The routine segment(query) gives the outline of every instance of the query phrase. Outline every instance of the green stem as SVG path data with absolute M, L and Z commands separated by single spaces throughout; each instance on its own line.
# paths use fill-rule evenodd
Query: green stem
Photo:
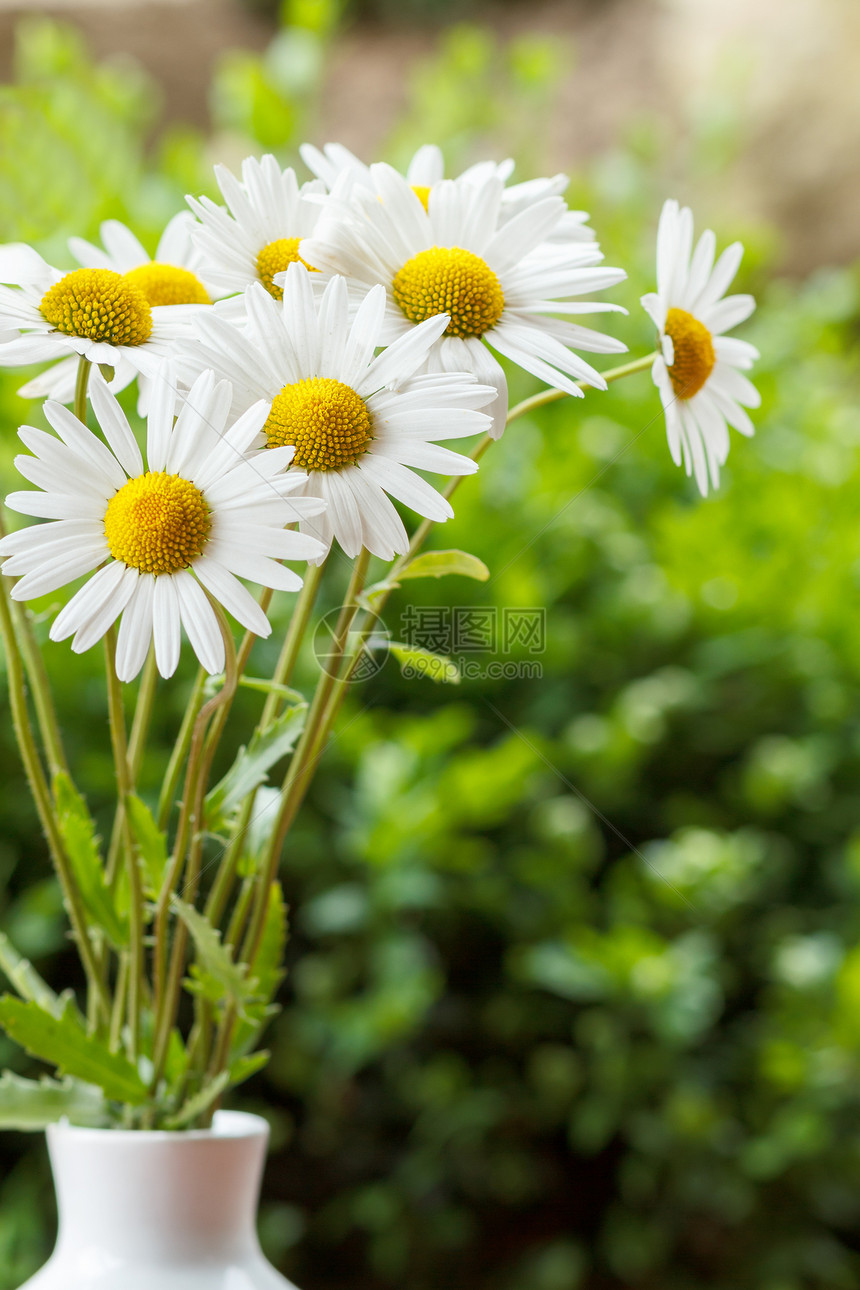
M 235 911 L 229 931 L 231 945 L 238 945 L 247 918 L 247 926 L 242 944 L 241 959 L 251 972 L 261 944 L 271 886 L 276 875 L 282 847 L 308 782 L 313 765 L 311 755 L 316 743 L 317 724 L 325 710 L 334 679 L 328 670 L 321 673 L 301 737 L 292 757 L 281 789 L 281 808 L 266 852 L 254 877 L 253 900 L 240 902 L 250 908 Z M 370 558 L 369 552 L 363 548 L 354 564 L 350 581 L 334 633 L 334 648 L 332 656 L 335 660 L 342 658 L 350 627 L 359 607 L 358 598 L 363 587 Z M 211 1079 L 227 1066 L 237 1015 L 235 1005 L 231 1002 L 226 1009 L 217 1033 L 213 1055 L 207 1073 Z
M 63 746 L 62 738 L 42 654 L 37 641 L 30 611 L 26 606 L 10 599 L 11 614 L 34 704 L 38 725 L 51 777 L 59 771 L 70 773 Z M 3 512 L 0 508 L 0 538 L 5 537 L 7 532 Z
M 83 424 L 87 426 L 87 392 L 91 368 L 91 363 L 82 355 L 78 363 L 74 401 L 74 414 Z
M 527 413 L 543 406 L 570 396 L 568 391 L 557 389 L 547 389 L 523 401 L 510 410 L 506 419 L 506 427 L 514 420 Z M 656 351 L 647 355 L 601 373 L 608 385 L 617 380 L 649 368 L 658 355 Z M 584 391 L 594 387 L 583 381 L 574 383 Z
M 27 708 L 24 670 L 14 630 L 10 607 L 8 579 L 0 578 L 0 628 L 6 653 L 10 705 L 16 737 L 30 788 L 49 847 L 62 890 L 65 904 L 91 991 L 98 1000 L 102 1015 L 106 1021 L 110 1014 L 110 999 L 98 966 L 88 931 L 86 913 L 56 821 L 52 799 L 44 775 L 33 733 Z
M 177 785 L 181 774 L 183 764 L 188 753 L 195 724 L 202 704 L 207 673 L 201 666 L 198 671 L 175 744 L 171 754 L 159 797 L 158 814 L 158 825 L 162 830 L 167 827 L 174 802 Z
M 193 903 L 196 895 L 203 838 L 202 809 L 212 752 L 205 758 L 205 737 L 209 721 L 217 712 L 221 704 L 231 702 L 238 683 L 237 658 L 231 631 L 220 606 L 212 601 L 225 646 L 226 666 L 224 688 L 200 709 L 193 727 L 180 816 L 171 862 L 156 905 L 154 936 L 155 940 L 155 1009 L 152 1090 L 156 1090 L 161 1078 L 178 1005 L 187 941 L 187 929 L 181 920 L 177 921 L 168 970 L 167 960 L 168 950 L 167 939 L 171 897 L 177 888 L 191 831 L 189 861 L 185 892 Z
M 364 547 L 355 561 L 351 578 L 334 633 L 332 658 L 334 665 L 321 673 L 302 734 L 291 760 L 282 787 L 281 807 L 267 850 L 261 862 L 262 877 L 258 876 L 258 888 L 252 917 L 243 946 L 242 960 L 250 965 L 255 960 L 264 926 L 268 895 L 276 876 L 282 847 L 309 782 L 321 719 L 335 683 L 337 666 L 343 655 L 350 628 L 359 607 L 358 598 L 363 588 L 371 554 Z
M 128 747 L 127 756 L 131 792 L 135 792 L 153 708 L 157 681 L 157 670 L 154 652 L 152 647 L 148 654 L 141 679 Z M 114 818 L 106 865 L 107 882 L 113 886 L 118 875 L 118 860 L 122 843 L 125 815 L 125 805 L 118 800 Z
M 129 976 L 129 952 L 123 951 L 120 956 L 119 966 L 116 979 L 109 1035 L 109 1044 L 111 1052 L 117 1052 L 120 1047 L 122 1035 L 122 1025 L 124 1017 Z
M 128 996 L 129 1056 L 135 1063 L 139 1053 L 144 971 L 144 920 L 143 895 L 137 851 L 130 829 L 127 804 L 132 788 L 121 683 L 116 675 L 116 628 L 112 625 L 105 634 L 104 641 L 110 729 L 116 772 L 118 791 L 118 813 L 122 818 L 122 837 L 126 854 L 126 865 L 129 883 L 130 930 Z
M 278 660 L 272 676 L 273 684 L 288 685 L 291 679 L 317 595 L 325 566 L 325 560 L 320 566 L 308 566 L 301 592 L 296 603 Z M 233 829 L 230 842 L 220 864 L 206 904 L 205 915 L 214 926 L 220 923 L 234 884 L 242 846 L 252 817 L 254 793 L 245 800 Z M 271 692 L 266 700 L 256 733 L 262 733 L 279 714 L 281 697 Z
M 211 744 L 213 748 L 217 748 L 226 723 L 235 693 L 235 687 L 230 697 L 221 704 L 212 722 L 207 739 L 207 746 Z M 254 643 L 257 639 L 257 634 L 247 629 L 240 648 L 235 656 L 237 679 L 243 675 Z M 270 588 L 264 588 L 259 600 L 260 607 L 264 613 L 267 613 L 274 591 Z
M 328 558 L 318 565 L 307 567 L 303 585 L 293 612 L 278 661 L 272 675 L 272 682 L 277 685 L 289 686 L 315 603 Z M 267 697 L 263 710 L 260 726 L 261 731 L 277 718 L 283 703 L 283 697 L 272 691 Z
M 128 756 L 132 785 L 135 786 L 139 774 L 154 707 L 158 676 L 154 647 L 151 647 L 143 670 L 128 745 Z

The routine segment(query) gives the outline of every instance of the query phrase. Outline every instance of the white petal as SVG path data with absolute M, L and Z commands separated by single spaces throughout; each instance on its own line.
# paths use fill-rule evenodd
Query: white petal
M 186 569 L 172 575 L 179 599 L 181 620 L 193 649 L 202 666 L 211 674 L 223 672 L 225 664 L 225 648 L 217 618 L 201 587 Z
M 744 321 L 751 315 L 755 308 L 755 300 L 752 295 L 742 294 L 727 297 L 713 305 L 700 310 L 701 321 L 714 333 L 719 333 L 728 330 Z
M 127 419 L 115 397 L 109 391 L 100 373 L 97 368 L 92 374 L 89 388 L 90 397 L 98 422 L 116 458 L 128 477 L 135 477 L 143 473 L 143 460 L 136 440 Z M 122 481 L 116 485 L 122 487 Z
M 153 636 L 157 668 L 161 676 L 167 678 L 174 674 L 180 657 L 181 635 L 179 598 L 173 577 L 168 575 L 155 578 L 153 609 Z
M 116 655 L 116 674 L 120 681 L 129 682 L 137 676 L 143 665 L 152 639 L 153 613 L 153 603 L 156 578 L 143 573 L 138 579 L 133 593 L 123 613 L 117 638 Z
M 58 615 L 50 630 L 50 638 L 58 642 L 75 632 L 72 648 L 74 652 L 83 652 L 100 639 L 122 611 L 133 593 L 138 579 L 138 572 L 119 562 L 113 562 L 97 572 L 75 595 Z
M 107 554 L 102 543 L 88 547 L 81 547 L 62 559 L 58 558 L 53 559 L 48 567 L 38 568 L 22 577 L 14 586 L 11 593 L 13 600 L 28 600 L 51 592 L 85 574 L 90 572 L 103 562 Z
M 366 374 L 359 383 L 358 392 L 370 392 L 387 385 L 396 388 L 399 383 L 415 373 L 426 360 L 430 350 L 447 328 L 449 321 L 448 315 L 442 314 L 431 318 L 413 327 L 405 334 L 386 347 L 370 365 Z
M 401 501 L 419 514 L 437 522 L 442 522 L 453 516 L 453 511 L 448 502 L 429 484 L 407 468 L 380 456 L 367 454 L 362 463 L 362 470 L 392 496 Z
M 257 602 L 245 587 L 217 561 L 204 554 L 194 561 L 193 570 L 198 579 L 238 622 L 258 636 L 267 637 L 271 631 L 271 625 Z

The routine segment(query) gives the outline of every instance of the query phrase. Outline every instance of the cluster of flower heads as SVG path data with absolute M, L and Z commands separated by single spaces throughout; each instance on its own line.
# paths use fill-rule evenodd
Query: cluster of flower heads
M 385 164 L 365 166 L 342 146 L 303 147 L 302 158 L 317 178 L 303 184 L 271 156 L 244 161 L 240 177 L 215 167 L 224 206 L 203 197 L 169 223 L 152 260 L 133 233 L 115 220 L 101 225 L 101 247 L 74 237 L 69 248 L 79 268 L 55 269 L 26 245 L 0 246 L 0 365 L 53 364 L 21 389 L 25 396 L 47 397 L 46 416 L 56 435 L 25 426 L 19 433 L 29 452 L 15 463 L 37 490 L 12 493 L 7 505 L 50 522 L 2 538 L 3 571 L 21 577 L 12 594 L 20 600 L 40 596 L 92 572 L 55 620 L 51 635 L 86 650 L 121 614 L 116 670 L 125 681 L 137 675 L 152 640 L 159 672 L 170 676 L 178 662 L 181 627 L 208 671 L 224 668 L 224 645 L 216 601 L 255 634 L 268 635 L 270 624 L 241 579 L 291 591 L 302 584 L 282 561 L 321 561 L 334 542 L 350 557 L 364 549 L 387 560 L 408 549 L 408 537 L 395 501 L 436 522 L 451 516 L 450 504 L 417 470 L 449 477 L 474 472 L 476 462 L 445 443 L 504 430 L 508 399 L 500 356 L 572 396 L 607 384 L 582 354 L 620 354 L 624 343 L 574 319 L 621 310 L 619 305 L 587 298 L 624 280 L 623 270 L 606 267 L 585 213 L 567 208 L 564 175 L 509 185 L 512 163 L 484 162 L 446 180 L 438 148 L 420 148 L 404 176 Z M 691 212 L 667 201 L 659 225 L 656 293 L 642 300 L 660 335 L 652 376 L 664 403 L 671 454 L 707 493 L 729 451 L 727 424 L 748 435 L 758 394 L 743 373 L 757 355 L 751 344 L 723 335 L 753 311 L 751 296 L 725 296 L 742 256 L 737 243 L 715 261 L 715 236 L 708 230 L 693 249 Z M 147 430 L 144 455 L 114 396 L 135 379 Z M 99 432 L 89 430 L 65 406 L 87 389 Z

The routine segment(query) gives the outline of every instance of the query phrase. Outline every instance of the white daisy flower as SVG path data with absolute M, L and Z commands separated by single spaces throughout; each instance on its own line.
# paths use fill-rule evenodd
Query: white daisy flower
M 286 272 L 283 302 L 276 302 L 258 283 L 246 288 L 244 323 L 207 313 L 194 321 L 201 342 L 189 347 L 190 361 L 214 367 L 233 383 L 236 412 L 264 398 L 269 412 L 262 431 L 269 446 L 294 445 L 293 467 L 302 469 L 301 493 L 327 501 L 326 513 L 302 527 L 320 537 L 328 549 L 334 539 L 351 558 L 364 548 L 387 561 L 408 548 L 408 536 L 391 497 L 436 522 L 452 517 L 450 504 L 414 471 L 425 470 L 450 475 L 472 474 L 477 468 L 473 461 L 434 442 L 484 433 L 491 419 L 479 411 L 495 393 L 464 373 L 415 376 L 449 320 L 444 315 L 414 327 L 374 358 L 383 330 L 386 301 L 382 286 L 369 291 L 351 322 L 347 285 L 341 276 L 330 279 L 322 293 L 314 293 L 311 273 L 296 263 Z
M 32 248 L 22 243 L 0 247 L 0 284 L 0 311 L 0 365 L 13 367 L 55 359 L 61 361 L 22 388 L 21 394 L 53 397 L 68 402 L 75 384 L 71 375 L 79 357 L 116 370 L 111 388 L 119 391 L 140 373 L 153 375 L 184 331 L 184 320 L 168 307 L 151 305 L 144 291 L 127 275 L 105 267 L 81 268 L 68 272 L 50 266 Z M 4 341 L 1 334 L 15 329 L 17 335 Z
M 291 167 L 283 170 L 273 155 L 268 155 L 259 160 L 248 157 L 242 164 L 241 182 L 225 166 L 215 166 L 216 179 L 227 206 L 227 211 L 207 197 L 186 199 L 200 223 L 192 228 L 191 235 L 201 253 L 209 280 L 224 292 L 241 292 L 251 282 L 260 282 L 277 299 L 281 298 L 281 288 L 273 282 L 274 276 L 299 259 L 298 249 L 300 241 L 312 233 L 322 208 L 318 201 L 309 200 L 312 195 L 325 193 L 325 185 L 315 180 L 300 186 Z
M 693 220 L 691 210 L 670 199 L 664 204 L 659 223 L 657 247 L 657 292 L 643 296 L 641 303 L 658 328 L 661 350 L 651 369 L 665 411 L 668 441 L 673 461 L 694 476 L 702 495 L 718 485 L 720 466 L 724 464 L 730 447 L 728 425 L 750 437 L 755 429 L 744 407 L 759 407 L 760 394 L 743 373 L 759 355 L 753 344 L 723 334 L 750 316 L 756 306 L 752 295 L 725 295 L 738 269 L 744 251 L 739 241 L 728 247 L 714 264 L 716 242 L 714 232 L 705 230 L 693 251 Z
M 578 379 L 603 390 L 606 381 L 572 349 L 601 353 L 622 353 L 626 347 L 616 339 L 555 316 L 621 310 L 617 305 L 569 300 L 573 294 L 585 294 L 617 284 L 626 277 L 621 269 L 598 267 L 603 257 L 596 243 L 550 243 L 567 209 L 561 197 L 549 195 L 531 203 L 506 222 L 501 221 L 503 181 L 495 174 L 479 182 L 445 180 L 431 188 L 427 211 L 407 180 L 385 164 L 370 167 L 374 187 L 354 186 L 337 219 L 329 217 L 318 235 L 301 243 L 301 255 L 323 271 L 344 274 L 357 294 L 381 282 L 387 291 L 386 326 L 382 339 L 387 344 L 443 310 L 451 316 L 448 328 L 430 354 L 431 370 L 469 371 L 498 390 L 493 410 L 495 437 L 502 433 L 507 406 L 506 378 L 491 348 L 554 387 L 581 397 Z
M 501 162 L 485 161 L 474 164 L 461 173 L 459 179 L 481 185 L 488 177 L 499 177 L 507 186 L 503 189 L 500 212 L 501 221 L 510 218 L 532 202 L 551 195 L 562 195 L 570 180 L 563 174 L 507 185 L 515 164 L 511 158 Z M 299 151 L 307 167 L 332 191 L 344 175 L 367 187 L 373 188 L 372 170 L 343 145 L 336 143 L 326 143 L 321 150 L 310 144 L 300 145 Z M 406 179 L 427 210 L 430 190 L 445 179 L 444 157 L 437 145 L 424 145 L 416 151 L 407 168 Z M 553 240 L 594 241 L 594 231 L 587 227 L 588 212 L 567 210 L 553 236 Z
M 201 664 L 212 674 L 225 669 L 224 644 L 210 597 L 223 605 L 244 627 L 262 637 L 272 631 L 264 612 L 239 578 L 249 578 L 265 586 L 294 592 L 302 580 L 278 561 L 316 559 L 321 549 L 317 540 L 284 527 L 319 511 L 319 504 L 289 496 L 301 490 L 301 472 L 284 473 L 294 454 L 289 446 L 273 452 L 250 452 L 268 410 L 259 403 L 226 430 L 231 400 L 230 386 L 207 371 L 195 383 L 173 424 L 178 398 L 166 379 L 156 382 L 147 427 L 146 463 L 119 404 L 96 374 L 90 396 L 107 445 L 61 404 L 49 400 L 44 411 L 57 436 L 25 425 L 18 434 L 32 454 L 16 457 L 16 468 L 41 491 L 13 492 L 5 501 L 11 509 L 51 521 L 16 531 L 0 541 L 4 574 L 21 576 L 11 593 L 19 601 L 45 595 L 94 570 L 98 570 L 74 595 L 52 624 L 50 638 L 58 642 L 73 634 L 72 649 L 79 653 L 94 645 L 121 614 L 116 656 L 117 675 L 125 682 L 137 676 L 153 640 L 158 671 L 167 678 L 177 667 L 182 626 Z
M 70 251 L 81 267 L 107 269 L 120 274 L 142 291 L 151 306 L 171 306 L 175 321 L 182 316 L 175 307 L 206 307 L 219 293 L 216 288 L 201 276 L 200 255 L 190 239 L 190 228 L 195 222 L 190 212 L 182 210 L 169 221 L 159 241 L 154 258 L 150 257 L 134 233 L 118 220 L 104 221 L 100 228 L 102 247 L 75 236 L 69 239 Z M 23 397 L 34 398 L 49 396 L 67 404 L 73 397 L 77 372 L 77 356 L 73 355 L 26 384 L 18 391 Z M 146 416 L 149 399 L 149 379 L 139 374 L 139 414 Z M 118 393 L 135 375 L 133 369 L 113 378 L 108 387 Z

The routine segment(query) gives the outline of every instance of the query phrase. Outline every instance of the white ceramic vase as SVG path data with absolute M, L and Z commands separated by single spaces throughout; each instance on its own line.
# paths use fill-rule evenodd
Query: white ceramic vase
M 296 1290 L 263 1257 L 256 1234 L 256 1211 L 268 1134 L 267 1122 L 257 1116 L 236 1112 L 218 1112 L 211 1130 L 183 1132 L 144 1132 L 89 1129 L 60 1124 L 48 1128 L 48 1143 L 58 1200 L 59 1236 L 51 1260 L 20 1290 Z

